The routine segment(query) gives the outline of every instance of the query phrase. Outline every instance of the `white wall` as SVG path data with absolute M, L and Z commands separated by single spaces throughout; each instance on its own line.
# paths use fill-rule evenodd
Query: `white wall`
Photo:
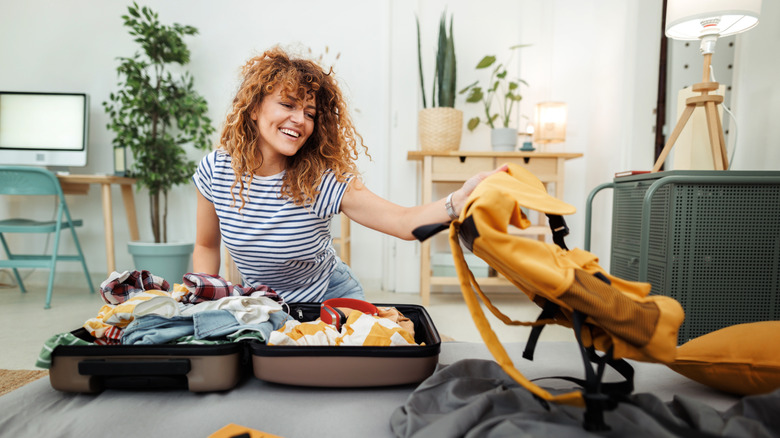
M 361 160 L 360 166 L 368 185 L 381 194 L 385 191 L 388 147 L 388 17 L 389 1 L 293 1 L 283 2 L 248 0 L 215 1 L 207 0 L 153 0 L 142 3 L 159 13 L 161 21 L 168 24 L 175 22 L 195 26 L 201 33 L 186 40 L 193 55 L 188 68 L 194 76 L 196 89 L 208 100 L 210 116 L 219 130 L 238 83 L 240 68 L 247 59 L 276 44 L 304 52 L 310 47 L 315 56 L 330 48 L 325 61 L 334 62 L 336 53 L 341 54 L 333 66 L 353 111 L 353 117 L 375 161 Z M 132 55 L 138 48 L 122 24 L 121 16 L 130 2 L 94 0 L 76 0 L 65 2 L 42 0 L 20 2 L 0 1 L 0 88 L 8 90 L 87 92 L 91 96 L 90 151 L 88 167 L 72 172 L 109 173 L 113 171 L 111 135 L 105 127 L 108 120 L 101 104 L 116 87 L 116 57 Z M 69 196 L 68 201 L 74 216 L 85 219 L 85 226 L 78 231 L 92 272 L 104 273 L 106 269 L 100 196 L 98 188 L 93 186 L 89 197 Z M 195 233 L 194 210 L 195 190 L 190 185 L 177 187 L 170 197 L 169 241 L 193 241 Z M 382 268 L 376 261 L 381 259 L 377 236 L 362 236 L 368 230 L 356 230 L 355 252 L 363 270 L 378 278 Z M 117 269 L 132 269 L 132 260 L 125 248 L 129 238 L 118 188 L 114 187 Z M 141 239 L 151 239 L 148 202 L 145 191 L 136 195 Z M 30 205 L 0 200 L 0 211 L 16 212 L 22 208 L 29 211 Z M 33 251 L 41 251 L 47 242 L 37 238 L 29 245 Z M 47 205 L 36 207 L 44 218 L 50 213 Z M 78 271 L 78 265 L 65 263 L 60 269 Z M 65 250 L 72 250 L 69 239 L 64 239 Z M 197 161 L 202 154 L 193 151 L 191 157 Z M 364 257 L 365 251 L 377 253 Z
M 405 160 L 407 151 L 417 149 L 416 119 L 420 105 L 414 16 L 420 16 L 427 79 L 431 77 L 433 48 L 440 13 L 446 7 L 454 16 L 459 88 L 479 78 L 473 67 L 487 53 L 502 56 L 511 44 L 533 44 L 520 51 L 515 71 L 531 85 L 525 89 L 520 113 L 531 117 L 535 102 L 558 99 L 569 104 L 569 124 L 566 143 L 556 148 L 585 155 L 566 164 L 565 200 L 577 207 L 578 213 L 568 219 L 571 228 L 570 245 L 583 246 L 585 200 L 592 187 L 611 180 L 615 171 L 652 167 L 653 132 L 661 0 L 480 0 L 392 0 L 272 1 L 250 0 L 151 0 L 144 3 L 159 13 L 162 21 L 194 25 L 201 34 L 188 40 L 196 88 L 207 98 L 214 123 L 220 125 L 237 84 L 239 68 L 246 59 L 275 44 L 341 53 L 334 67 L 352 106 L 355 121 L 374 160 L 361 159 L 360 167 L 371 190 L 404 206 L 419 202 L 418 163 Z M 130 56 L 136 49 L 119 18 L 126 10 L 126 2 L 98 0 L 27 0 L 22 2 L 0 1 L 0 88 L 8 90 L 51 91 L 85 91 L 91 95 L 90 161 L 85 173 L 112 172 L 111 136 L 105 128 L 107 118 L 100 104 L 116 86 L 116 56 Z M 734 167 L 776 169 L 780 164 L 777 148 L 770 147 L 780 134 L 771 122 L 780 110 L 777 87 L 772 79 L 779 61 L 766 53 L 776 47 L 780 18 L 777 2 L 765 2 L 760 26 L 738 38 L 734 103 L 744 147 L 738 150 Z M 357 225 L 353 227 L 353 268 L 365 283 L 402 291 L 417 291 L 419 278 L 419 244 L 392 239 Z M 93 273 L 106 271 L 101 206 L 96 187 L 90 197 L 68 196 L 73 213 L 87 222 L 79 232 Z M 194 188 L 178 187 L 171 200 L 171 240 L 194 240 Z M 609 195 L 601 195 L 594 207 L 593 250 L 608 262 L 611 204 Z M 133 268 L 125 247 L 128 238 L 118 190 L 114 188 L 118 270 Z M 488 149 L 489 131 L 482 126 L 472 134 L 464 129 L 462 149 Z M 151 235 L 145 195 L 137 194 L 141 237 Z M 466 105 L 461 96 L 455 104 L 467 119 L 479 112 L 478 105 Z M 0 215 L 31 207 L 0 199 Z M 30 241 L 32 251 L 43 249 L 44 240 Z M 78 270 L 77 265 L 63 264 L 64 269 Z M 48 215 L 43 205 L 35 210 Z
M 778 48 L 780 44 L 780 2 L 765 0 L 762 4 L 762 12 L 758 26 L 743 34 L 738 35 L 736 41 L 734 84 L 732 108 L 737 120 L 737 134 L 735 155 L 732 165 L 732 170 L 780 170 L 780 126 L 777 122 L 780 118 L 780 89 L 777 78 L 780 67 L 780 58 Z

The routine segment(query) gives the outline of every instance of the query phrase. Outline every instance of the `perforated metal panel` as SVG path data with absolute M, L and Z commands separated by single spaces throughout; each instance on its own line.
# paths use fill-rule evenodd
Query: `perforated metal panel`
M 679 335 L 680 343 L 726 326 L 747 322 L 780 319 L 780 172 L 738 172 L 672 171 L 616 179 L 613 212 L 612 273 L 621 278 L 651 282 L 653 293 L 670 296 L 678 300 L 686 311 L 686 318 Z M 682 182 L 665 185 L 652 196 L 650 217 L 648 255 L 642 260 L 640 248 L 640 236 L 642 232 L 642 205 L 645 194 L 652 183 L 667 176 L 687 176 L 705 179 L 707 183 Z M 647 263 L 646 278 L 640 278 L 642 263 Z M 736 183 L 750 176 L 752 183 Z

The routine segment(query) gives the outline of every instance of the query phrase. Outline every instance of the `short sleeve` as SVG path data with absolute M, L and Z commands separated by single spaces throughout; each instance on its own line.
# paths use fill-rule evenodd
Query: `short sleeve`
M 327 218 L 339 213 L 342 200 L 345 192 L 348 185 L 354 177 L 354 175 L 348 175 L 346 181 L 340 182 L 332 171 L 326 171 L 323 175 L 319 188 L 319 194 L 316 198 L 313 207 L 314 212 L 318 217 Z
M 201 160 L 192 178 L 193 182 L 200 193 L 208 200 L 213 203 L 212 182 L 213 181 L 214 167 L 217 151 L 212 151 Z

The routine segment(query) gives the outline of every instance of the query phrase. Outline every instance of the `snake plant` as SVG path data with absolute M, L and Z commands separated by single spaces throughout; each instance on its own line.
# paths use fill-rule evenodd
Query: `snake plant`
M 449 26 L 449 33 L 447 32 L 446 19 L 446 10 L 440 18 L 439 29 L 438 44 L 432 89 L 431 100 L 431 107 L 454 107 L 456 93 L 456 60 L 454 47 L 453 30 L 453 19 L 450 15 Z M 418 56 L 418 64 L 423 103 L 423 108 L 428 108 L 425 89 L 425 83 L 423 74 L 419 19 L 417 17 L 417 34 Z

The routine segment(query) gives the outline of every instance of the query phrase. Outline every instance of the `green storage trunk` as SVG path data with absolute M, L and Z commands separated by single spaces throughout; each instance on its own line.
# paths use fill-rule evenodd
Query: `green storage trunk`
M 678 300 L 685 310 L 686 317 L 679 336 L 680 343 L 724 327 L 740 323 L 780 319 L 780 171 L 668 171 L 615 178 L 614 183 L 598 187 L 590 196 L 588 208 L 596 191 L 608 187 L 614 188 L 612 228 L 611 274 L 625 279 L 650 282 L 652 286 L 652 293 L 670 296 Z

